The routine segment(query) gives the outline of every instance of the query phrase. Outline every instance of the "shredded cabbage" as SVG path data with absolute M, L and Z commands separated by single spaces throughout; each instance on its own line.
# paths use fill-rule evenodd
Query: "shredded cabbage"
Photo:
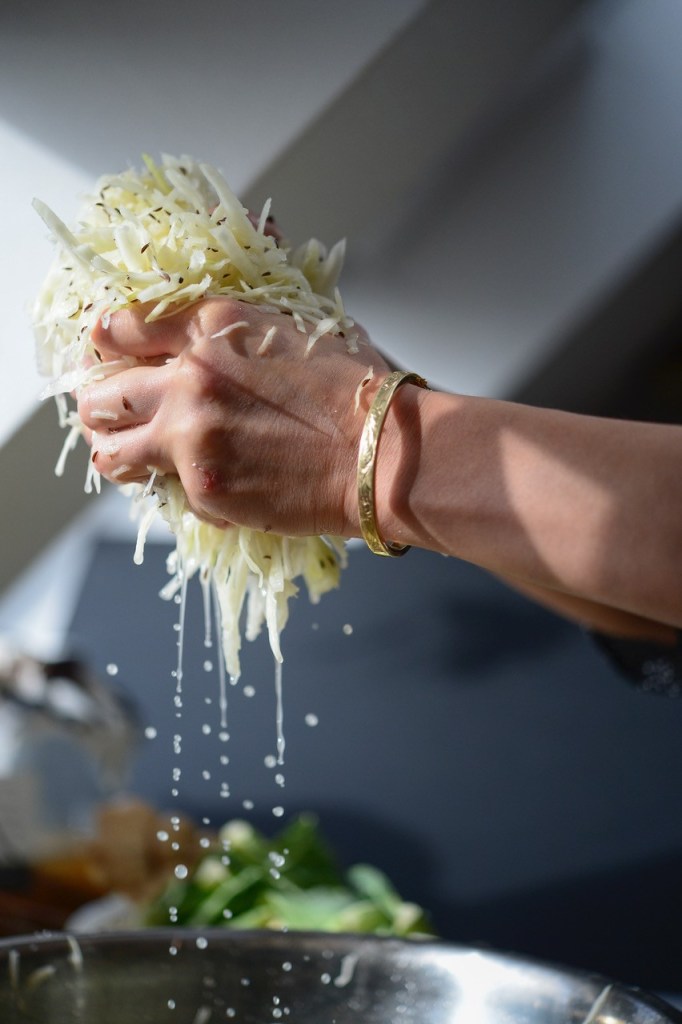
M 92 380 L 131 366 L 131 359 L 102 365 L 97 360 L 89 335 L 101 317 L 105 323 L 113 311 L 137 302 L 154 303 L 147 320 L 170 314 L 206 296 L 221 295 L 291 314 L 298 328 L 308 336 L 308 350 L 326 333 L 343 333 L 350 351 L 357 351 L 357 332 L 345 313 L 337 285 L 344 257 L 343 241 L 328 251 L 314 238 L 294 251 L 267 233 L 269 200 L 258 219 L 250 217 L 217 169 L 188 157 L 163 156 L 159 165 L 145 155 L 143 168 L 101 178 L 85 202 L 74 228 L 67 227 L 42 201 L 33 202 L 56 242 L 56 256 L 35 302 L 33 315 L 39 370 L 51 380 L 42 395 L 56 397 L 61 426 L 69 430 L 55 472 L 62 473 L 65 458 L 83 431 L 76 409 L 69 408 L 68 395 Z M 241 622 L 245 611 L 245 636 L 254 640 L 265 622 L 274 657 L 281 663 L 280 634 L 287 620 L 289 598 L 298 592 L 294 580 L 302 576 L 312 602 L 337 584 L 346 558 L 342 539 L 329 537 L 284 537 L 235 526 L 222 531 L 197 519 L 190 509 L 180 481 L 152 474 L 147 485 L 124 485 L 142 511 L 135 561 L 142 562 L 145 536 L 153 520 L 161 515 L 173 533 L 177 544 L 167 563 L 172 579 L 161 593 L 171 599 L 197 573 L 205 587 L 210 582 L 219 608 L 224 662 L 233 681 L 240 673 Z M 99 475 L 90 461 L 85 488 L 100 490 Z M 265 352 L 274 334 L 269 333 L 260 348 Z

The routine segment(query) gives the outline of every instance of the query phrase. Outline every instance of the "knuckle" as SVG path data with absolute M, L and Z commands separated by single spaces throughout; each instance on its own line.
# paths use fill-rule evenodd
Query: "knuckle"
M 221 375 L 217 374 L 200 358 L 189 358 L 182 361 L 177 369 L 173 385 L 177 399 L 177 404 L 188 410 L 191 416 L 203 418 L 207 408 L 216 403 L 222 398 L 226 385 L 226 381 Z
M 184 489 L 191 507 L 203 519 L 224 518 L 223 509 L 229 498 L 230 484 L 228 477 L 228 463 L 224 456 L 224 435 L 218 430 L 209 428 L 194 431 L 190 439 L 186 432 L 179 442 L 183 449 L 180 459 L 180 475 Z
M 245 304 L 227 296 L 217 296 L 199 304 L 196 312 L 199 329 L 202 334 L 210 334 L 222 328 L 227 327 L 239 321 L 249 319 L 249 309 Z
M 200 470 L 194 479 L 188 482 L 185 478 L 184 485 L 187 499 L 191 509 L 198 518 L 207 522 L 221 521 L 225 516 L 223 505 L 224 492 L 217 480 L 214 472 L 210 470 Z

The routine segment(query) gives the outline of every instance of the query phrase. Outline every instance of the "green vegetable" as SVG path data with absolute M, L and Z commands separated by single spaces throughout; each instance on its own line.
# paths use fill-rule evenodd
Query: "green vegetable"
M 170 922 L 194 927 L 219 926 L 235 929 L 260 928 L 316 931 L 369 933 L 417 937 L 432 934 L 426 915 L 416 904 L 403 901 L 382 871 L 366 864 L 358 864 L 343 872 L 320 834 L 316 818 L 311 815 L 300 815 L 269 841 L 249 823 L 238 820 L 229 822 L 221 829 L 216 846 L 207 852 L 187 879 L 170 883 L 159 899 L 148 908 L 145 921 L 149 925 L 161 925 Z

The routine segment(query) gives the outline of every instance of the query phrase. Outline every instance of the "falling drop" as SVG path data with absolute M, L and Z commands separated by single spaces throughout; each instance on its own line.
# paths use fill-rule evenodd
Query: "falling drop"
M 283 707 L 282 673 L 282 662 L 277 660 L 275 668 L 276 713 L 276 733 L 277 763 L 281 766 L 284 762 L 285 741 L 283 727 L 284 714 Z
M 212 646 L 211 623 L 211 597 L 212 589 L 210 572 L 202 571 L 200 575 L 200 582 L 202 590 L 204 623 L 204 647 L 209 648 Z
M 225 661 L 222 651 L 218 650 L 219 693 L 220 721 L 221 728 L 225 728 L 227 724 L 227 708 L 228 706 Z M 215 586 L 212 591 L 215 614 L 216 626 L 216 636 L 220 638 L 221 632 L 221 616 L 219 603 Z

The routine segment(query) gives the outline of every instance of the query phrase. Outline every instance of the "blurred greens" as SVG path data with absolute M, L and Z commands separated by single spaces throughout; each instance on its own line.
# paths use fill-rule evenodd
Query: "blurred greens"
M 320 834 L 315 816 L 301 815 L 290 822 L 281 832 L 269 839 L 247 822 L 239 820 L 230 821 L 221 829 L 217 842 L 209 849 L 185 880 L 174 879 L 148 910 L 145 921 L 149 926 L 166 925 L 170 922 L 190 927 L 207 926 L 243 929 L 258 928 L 366 933 L 414 937 L 433 934 L 423 908 L 401 899 L 384 873 L 371 866 L 360 863 L 343 872 Z

